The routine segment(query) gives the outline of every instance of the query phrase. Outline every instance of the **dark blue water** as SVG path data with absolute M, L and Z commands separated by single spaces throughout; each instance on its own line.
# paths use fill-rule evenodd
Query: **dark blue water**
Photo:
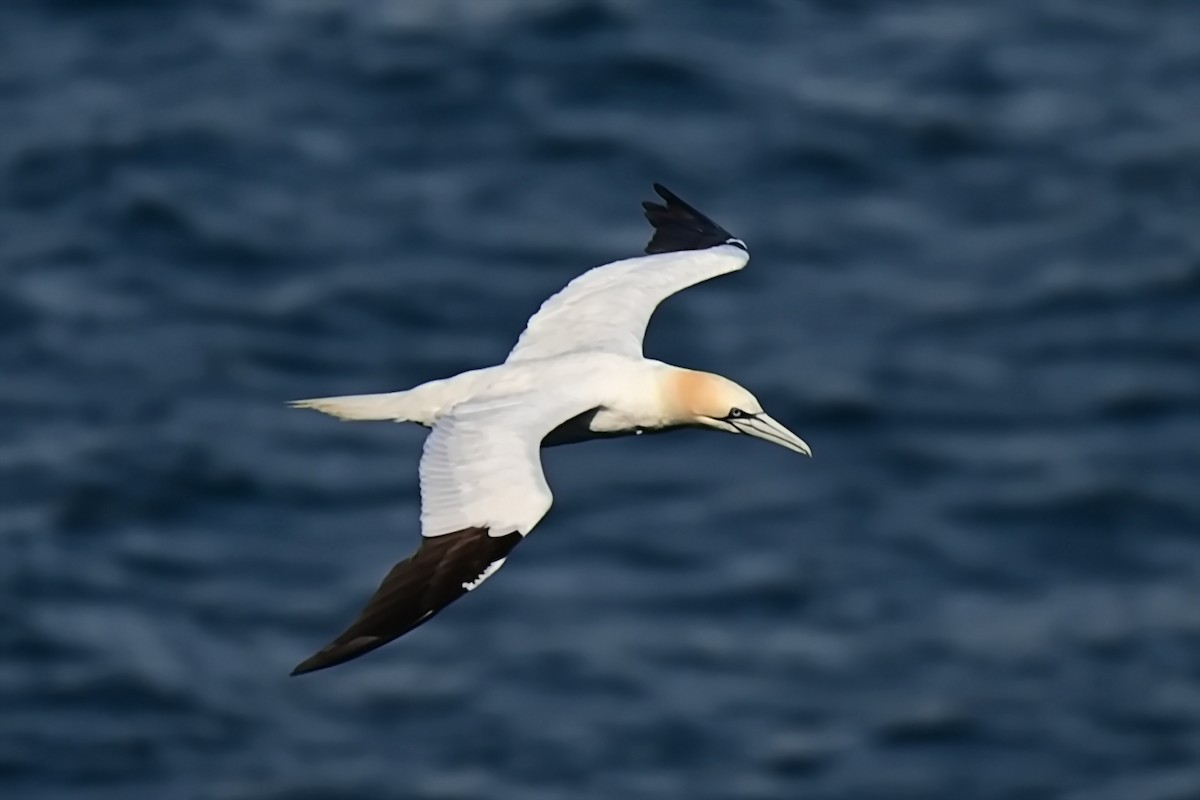
M 1200 796 L 1200 5 L 1190 0 L 1065 0 L 639 3 L 625 0 L 14 2 L 0 4 L 0 796 L 36 800 L 160 798 L 1066 798 L 1070 800 L 1181 800 Z M 545 454 L 557 507 L 488 586 L 401 642 L 337 670 L 292 680 L 287 670 L 342 628 L 384 572 L 416 543 L 419 428 L 345 423 L 283 407 L 289 398 L 395 389 L 501 360 L 538 303 L 585 267 L 639 252 L 649 234 L 637 204 L 663 181 L 751 244 L 750 268 L 672 299 L 655 320 L 646 349 L 654 358 L 731 375 L 815 448 L 813 461 L 761 443 L 698 433 L 582 445 Z

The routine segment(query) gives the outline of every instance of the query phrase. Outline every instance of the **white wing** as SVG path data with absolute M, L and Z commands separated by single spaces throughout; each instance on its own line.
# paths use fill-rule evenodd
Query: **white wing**
M 545 302 L 528 323 L 517 344 L 507 357 L 508 362 L 547 357 L 580 350 L 601 350 L 641 358 L 645 330 L 654 311 L 663 300 L 686 288 L 718 276 L 742 269 L 750 257 L 742 246 L 722 244 L 705 249 L 662 253 L 623 260 L 592 269 L 577 278 Z
M 293 674 L 312 672 L 352 660 L 419 627 L 457 599 L 476 589 L 503 565 L 508 555 L 550 507 L 552 498 L 541 469 L 539 453 L 542 438 L 560 423 L 588 410 L 587 393 L 577 384 L 572 395 L 523 392 L 468 401 L 440 419 L 427 439 L 420 467 L 423 536 L 417 550 L 390 570 L 356 618 L 340 635 L 296 667 Z
M 449 414 L 439 419 L 426 441 L 420 465 L 422 535 L 435 537 L 471 528 L 487 528 L 492 536 L 529 532 L 549 508 L 553 500 L 540 463 L 540 446 L 545 435 L 562 423 L 596 406 L 595 400 L 581 392 L 543 390 L 472 399 L 455 407 Z

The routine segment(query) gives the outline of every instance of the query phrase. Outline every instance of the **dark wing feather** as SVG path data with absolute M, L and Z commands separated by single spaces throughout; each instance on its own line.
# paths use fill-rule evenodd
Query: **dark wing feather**
M 378 648 L 414 629 L 467 592 L 463 584 L 475 582 L 491 564 L 507 555 L 523 537 L 515 532 L 499 537 L 490 536 L 487 528 L 470 528 L 436 537 L 424 537 L 416 552 L 392 568 L 358 616 L 345 631 L 318 652 L 298 665 L 291 674 L 298 675 L 341 664 Z
M 642 203 L 647 219 L 656 230 L 646 249 L 646 253 L 651 254 L 704 249 L 723 244 L 733 244 L 745 250 L 745 245 L 723 228 L 660 184 L 654 183 L 653 187 L 666 204 L 647 201 Z

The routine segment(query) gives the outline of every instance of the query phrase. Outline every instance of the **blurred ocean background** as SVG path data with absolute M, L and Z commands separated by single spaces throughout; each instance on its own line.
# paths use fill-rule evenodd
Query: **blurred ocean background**
M 9 0 L 0 5 L 0 796 L 17 800 L 428 798 L 976 799 L 1181 800 L 1200 797 L 1200 4 L 1190 0 L 854 0 L 639 2 L 635 0 Z M 402 641 L 335 671 L 289 680 L 286 672 L 342 628 L 389 567 L 416 545 L 418 427 L 345 423 L 283 407 L 288 398 L 392 390 L 501 360 L 540 301 L 587 267 L 640 252 L 650 233 L 639 208 L 657 179 L 750 243 L 750 269 L 674 297 L 656 317 L 647 342 L 651 357 L 733 376 L 815 448 L 812 461 L 762 443 L 697 432 L 559 448 L 544 455 L 557 507 L 488 586 Z

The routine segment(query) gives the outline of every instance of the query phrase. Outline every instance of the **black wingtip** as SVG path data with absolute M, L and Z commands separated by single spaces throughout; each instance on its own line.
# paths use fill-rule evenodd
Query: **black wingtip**
M 292 677 L 310 673 L 336 666 L 356 658 L 378 648 L 392 640 L 379 637 L 359 637 L 348 642 L 333 642 L 296 666 L 290 673 Z
M 456 532 L 423 538 L 417 550 L 390 570 L 363 609 L 347 629 L 319 651 L 296 666 L 290 674 L 297 676 L 342 664 L 373 651 L 406 634 L 431 619 L 445 607 L 464 595 L 495 569 L 523 537 L 515 531 L 501 536 L 492 536 L 488 527 L 471 527 Z
M 644 250 L 649 254 L 705 249 L 723 244 L 732 244 L 745 250 L 745 244 L 701 212 L 685 202 L 661 184 L 654 183 L 653 188 L 666 204 L 649 201 L 642 202 L 646 218 L 656 231 Z

